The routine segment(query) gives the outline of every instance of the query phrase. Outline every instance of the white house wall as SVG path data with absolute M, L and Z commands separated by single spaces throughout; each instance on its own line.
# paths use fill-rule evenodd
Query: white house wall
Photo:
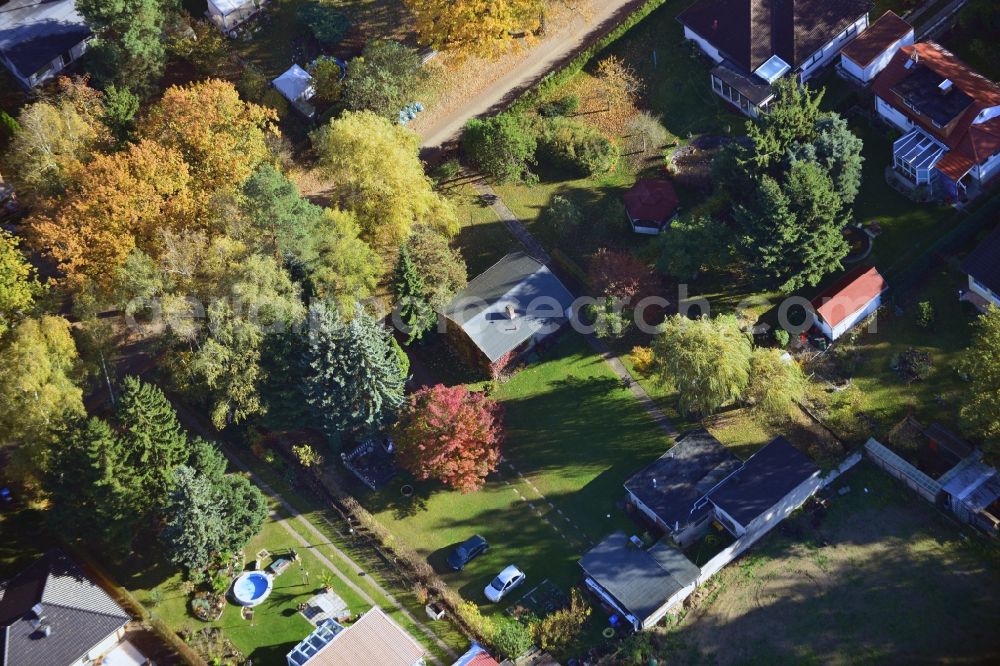
M 987 181 L 996 174 L 1000 172 L 1000 152 L 997 152 L 975 168 L 977 178 L 981 181 Z
M 969 274 L 968 281 L 969 289 L 994 305 L 1000 308 L 1000 295 L 996 294 L 991 290 L 975 281 L 975 279 Z
M 685 39 L 696 42 L 703 52 L 711 58 L 717 63 L 720 63 L 724 59 L 717 48 L 716 48 L 710 43 L 685 26 L 684 29 L 684 35 Z
M 819 69 L 831 61 L 840 51 L 844 46 L 852 41 L 868 26 L 868 17 L 867 12 L 820 49 L 815 52 L 800 65 L 799 80 L 804 83 Z
M 876 110 L 881 117 L 903 132 L 909 132 L 914 126 L 913 122 L 902 113 L 880 97 L 876 95 Z
M 874 312 L 881 304 L 881 293 L 864 306 L 843 320 L 835 327 L 832 330 L 831 340 L 835 340 L 845 333 L 858 323 Z
M 670 597 L 666 603 L 649 616 L 642 621 L 641 628 L 647 630 L 652 628 L 669 612 L 671 608 L 680 603 L 694 592 L 698 582 L 692 582 L 691 584 L 683 588 Z
M 904 46 L 912 45 L 914 42 L 914 33 L 912 30 L 894 43 L 874 60 L 865 68 L 866 78 L 863 79 L 866 83 L 870 81 L 887 66 L 898 51 Z
M 803 482 L 765 513 L 759 516 L 746 526 L 748 534 L 761 536 L 783 520 L 791 513 L 798 508 L 824 484 L 818 469 L 815 474 Z
M 866 83 L 868 82 L 868 68 L 862 68 L 845 54 L 841 54 L 841 67 L 853 77 L 856 79 Z
M 634 494 L 626 489 L 628 493 L 631 502 L 644 514 L 652 521 L 665 529 L 667 527 L 663 521 L 647 506 Z
M 889 63 L 901 47 L 914 44 L 914 34 L 912 30 L 905 35 L 891 44 L 869 64 L 863 68 L 844 54 L 841 59 L 841 66 L 852 76 L 866 84 L 870 83 Z

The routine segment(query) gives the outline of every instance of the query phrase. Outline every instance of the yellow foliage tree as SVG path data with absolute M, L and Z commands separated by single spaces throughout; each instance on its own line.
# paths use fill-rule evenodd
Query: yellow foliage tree
M 269 156 L 268 135 L 277 136 L 274 110 L 243 101 L 231 83 L 216 78 L 182 87 L 175 86 L 168 89 L 140 126 L 140 136 L 181 152 L 199 189 L 214 191 L 231 188 L 243 183 Z
M 416 28 L 422 43 L 436 49 L 446 49 L 462 53 L 489 57 L 498 55 L 511 46 L 519 35 L 530 36 L 541 27 L 548 4 L 547 0 L 403 0 L 416 19 Z
M 51 215 L 42 213 L 30 221 L 35 244 L 47 251 L 62 270 L 70 287 L 81 287 L 89 281 L 100 287 L 106 286 L 133 248 L 137 247 L 155 255 L 160 229 L 179 229 L 190 225 L 198 216 L 197 200 L 191 190 L 191 175 L 182 155 L 176 150 L 143 140 L 117 155 L 97 155 L 90 164 L 75 174 L 71 190 Z
M 457 214 L 451 202 L 435 192 L 418 157 L 419 142 L 416 134 L 368 111 L 345 113 L 313 133 L 312 139 L 323 174 L 331 180 L 331 192 L 341 207 L 356 214 L 363 238 L 381 249 L 397 247 L 409 237 L 414 226 L 425 223 L 451 236 L 458 231 Z
M 60 77 L 57 82 L 55 93 L 24 107 L 17 118 L 20 129 L 14 134 L 5 158 L 5 164 L 10 167 L 9 173 L 23 198 L 33 200 L 55 195 L 63 191 L 67 185 L 71 173 L 90 157 L 91 153 L 110 139 L 107 127 L 99 120 L 104 111 L 100 93 L 88 87 L 85 81 Z

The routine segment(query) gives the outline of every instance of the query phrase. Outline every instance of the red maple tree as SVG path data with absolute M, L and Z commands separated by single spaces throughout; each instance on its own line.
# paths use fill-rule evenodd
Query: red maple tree
M 499 405 L 484 394 L 471 392 L 463 386 L 449 387 L 440 384 L 420 389 L 411 395 L 393 430 L 398 462 L 420 480 L 435 479 L 452 488 L 465 492 L 479 490 L 484 484 L 486 475 L 497 469 L 500 459 L 500 446 L 503 436 Z
M 589 263 L 588 280 L 593 288 L 600 291 L 601 296 L 609 296 L 620 299 L 633 301 L 655 292 L 656 288 L 656 278 L 650 268 L 630 253 L 601 248 L 594 254 Z

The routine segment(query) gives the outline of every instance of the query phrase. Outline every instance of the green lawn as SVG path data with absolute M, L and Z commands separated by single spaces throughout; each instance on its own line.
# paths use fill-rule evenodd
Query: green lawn
M 431 484 L 417 484 L 413 498 L 403 499 L 398 490 L 403 480 L 362 500 L 382 523 L 411 548 L 426 556 L 447 582 L 469 600 L 486 605 L 482 589 L 501 568 L 512 563 L 522 568 L 528 576 L 523 592 L 549 578 L 565 591 L 579 580 L 578 558 L 594 542 L 615 529 L 638 530 L 625 514 L 614 507 L 623 498 L 622 482 L 637 470 L 665 451 L 669 443 L 604 363 L 578 334 L 570 332 L 552 350 L 501 386 L 496 396 L 504 405 L 507 434 L 503 455 L 525 478 L 521 478 L 505 463 L 480 492 L 464 495 Z M 460 573 L 447 572 L 444 559 L 453 546 L 473 534 L 481 534 L 492 544 L 491 550 Z
M 222 628 L 226 636 L 256 664 L 283 664 L 285 654 L 312 630 L 310 623 L 296 611 L 296 606 L 321 590 L 327 570 L 312 552 L 300 546 L 289 532 L 275 520 L 269 520 L 244 551 L 249 559 L 262 548 L 278 554 L 293 548 L 301 555 L 302 567 L 294 566 L 277 578 L 271 595 L 256 608 L 253 625 L 241 618 L 239 607 L 229 603 L 220 621 L 212 623 L 201 622 L 190 613 L 189 602 L 190 596 L 181 589 L 182 577 L 173 567 L 160 560 L 156 549 L 141 550 L 120 564 L 108 567 L 118 582 L 124 586 L 148 609 L 152 617 L 160 619 L 176 632 L 197 630 L 210 626 Z M 334 578 L 330 584 L 355 614 L 363 612 L 371 606 L 340 580 Z
M 275 554 L 294 548 L 302 557 L 302 569 L 294 565 L 279 577 L 269 598 L 256 608 L 253 626 L 241 618 L 239 607 L 229 603 L 220 621 L 207 624 L 195 618 L 189 611 L 190 595 L 183 591 L 181 574 L 161 558 L 156 544 L 140 544 L 134 553 L 121 562 L 114 562 L 112 558 L 95 550 L 89 551 L 118 583 L 149 611 L 151 620 L 160 620 L 176 633 L 195 631 L 208 627 L 219 627 L 234 644 L 257 665 L 285 664 L 285 654 L 311 631 L 311 625 L 296 610 L 297 604 L 308 599 L 322 587 L 326 570 L 315 555 L 300 546 L 284 528 L 272 519 L 245 549 L 248 560 L 262 547 Z M 46 529 L 44 512 L 32 509 L 22 509 L 0 513 L 0 531 L 3 535 L 0 547 L 0 580 L 16 573 L 58 542 Z M 356 615 L 371 607 L 337 578 L 330 583 Z
M 675 16 L 692 3 L 688 0 L 670 0 L 642 21 L 605 51 L 598 54 L 588 66 L 588 70 L 595 68 L 598 61 L 611 54 L 619 56 L 632 66 L 645 84 L 642 106 L 660 115 L 665 128 L 675 136 L 683 139 L 693 134 L 730 132 L 740 133 L 746 118 L 730 108 L 710 89 L 708 58 L 683 38 L 683 28 Z
M 890 281 L 893 274 L 901 272 L 941 236 L 956 225 L 961 215 L 949 207 L 928 203 L 915 203 L 889 187 L 885 180 L 884 171 L 891 158 L 891 143 L 886 135 L 864 122 L 856 122 L 851 126 L 864 142 L 863 154 L 864 160 L 861 188 L 854 205 L 855 217 L 860 223 L 879 222 L 883 233 L 876 239 L 871 257 L 877 267 Z
M 470 279 L 481 273 L 494 264 L 507 253 L 519 248 L 517 242 L 510 234 L 491 208 L 483 204 L 478 194 L 471 185 L 466 184 L 452 189 L 447 193 L 456 206 L 460 225 L 460 230 L 454 241 L 466 262 Z
M 375 588 L 372 583 L 374 579 L 414 616 L 431 628 L 436 635 L 459 654 L 468 648 L 468 640 L 450 621 L 427 622 L 422 602 L 418 600 L 413 590 L 398 583 L 393 576 L 394 570 L 387 570 L 385 562 L 372 550 L 359 542 L 347 539 L 333 526 L 342 524 L 325 501 L 306 490 L 291 486 L 285 476 L 245 452 L 237 451 L 237 456 L 319 530 L 325 539 L 317 541 L 314 535 L 296 522 L 291 526 L 310 543 L 310 548 L 322 553 L 344 574 L 377 602 L 381 608 L 437 657 L 448 663 L 447 655 Z M 336 547 L 365 569 L 365 573 L 360 573 L 343 565 L 331 546 Z
M 853 346 L 849 341 L 840 342 L 847 354 L 857 353 L 856 367 L 849 370 L 860 397 L 860 409 L 873 417 L 878 425 L 877 437 L 884 434 L 891 426 L 910 413 L 925 423 L 940 421 L 949 427 L 958 430 L 957 415 L 965 385 L 955 367 L 960 352 L 968 346 L 971 338 L 971 324 L 976 315 L 970 305 L 958 302 L 957 291 L 964 283 L 962 276 L 938 266 L 927 277 L 926 283 L 897 304 L 903 308 L 903 315 L 897 316 L 891 303 L 879 318 L 876 332 L 862 332 Z M 891 358 L 910 348 L 925 351 L 931 355 L 933 370 L 926 380 L 906 384 L 890 366 Z M 927 300 L 931 303 L 936 313 L 935 324 L 929 329 L 920 328 L 915 321 L 916 303 Z

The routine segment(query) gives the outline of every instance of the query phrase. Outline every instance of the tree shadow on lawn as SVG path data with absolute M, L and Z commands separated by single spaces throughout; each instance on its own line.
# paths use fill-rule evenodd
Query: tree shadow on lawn
M 979 556 L 961 542 L 953 525 L 868 463 L 863 463 L 840 482 L 853 488 L 849 496 L 835 496 L 829 513 L 818 528 L 802 525 L 801 535 L 793 540 L 776 531 L 718 575 L 721 591 L 691 609 L 687 621 L 673 634 L 683 643 L 695 646 L 724 663 L 754 660 L 769 663 L 812 661 L 819 655 L 838 661 L 964 659 L 984 663 L 995 662 L 1000 655 L 989 619 L 1000 612 L 996 565 Z M 809 516 L 800 513 L 788 520 L 806 523 Z
M 663 453 L 671 444 L 629 392 L 615 378 L 570 376 L 547 383 L 547 391 L 528 396 L 504 399 L 507 431 L 506 455 L 523 474 L 545 474 L 553 472 L 566 477 L 587 476 L 592 470 L 611 470 L 620 472 L 624 477 Z M 604 363 L 599 357 L 592 362 Z
M 576 562 L 583 552 L 579 544 L 565 540 L 527 506 L 520 502 L 515 509 L 490 509 L 464 519 L 444 519 L 437 522 L 440 529 L 484 536 L 490 544 L 490 550 L 470 562 L 462 572 L 449 571 L 443 575 L 444 580 L 459 591 L 462 597 L 480 604 L 487 604 L 483 591 L 486 585 L 506 566 L 512 564 L 522 569 L 527 577 L 522 589 L 527 590 L 547 578 L 566 588 L 578 579 L 579 573 Z M 515 592 L 501 602 L 504 606 L 519 595 Z
M 430 482 L 418 482 L 408 474 L 402 473 L 377 492 L 368 491 L 364 503 L 371 513 L 382 513 L 391 509 L 396 520 L 402 520 L 426 511 L 428 498 L 436 491 L 445 489 L 441 484 Z M 402 486 L 410 485 L 413 489 L 411 496 L 404 496 L 401 492 Z
M 296 640 L 276 645 L 263 646 L 255 649 L 249 656 L 253 664 L 281 664 L 286 663 L 286 656 L 297 644 Z

